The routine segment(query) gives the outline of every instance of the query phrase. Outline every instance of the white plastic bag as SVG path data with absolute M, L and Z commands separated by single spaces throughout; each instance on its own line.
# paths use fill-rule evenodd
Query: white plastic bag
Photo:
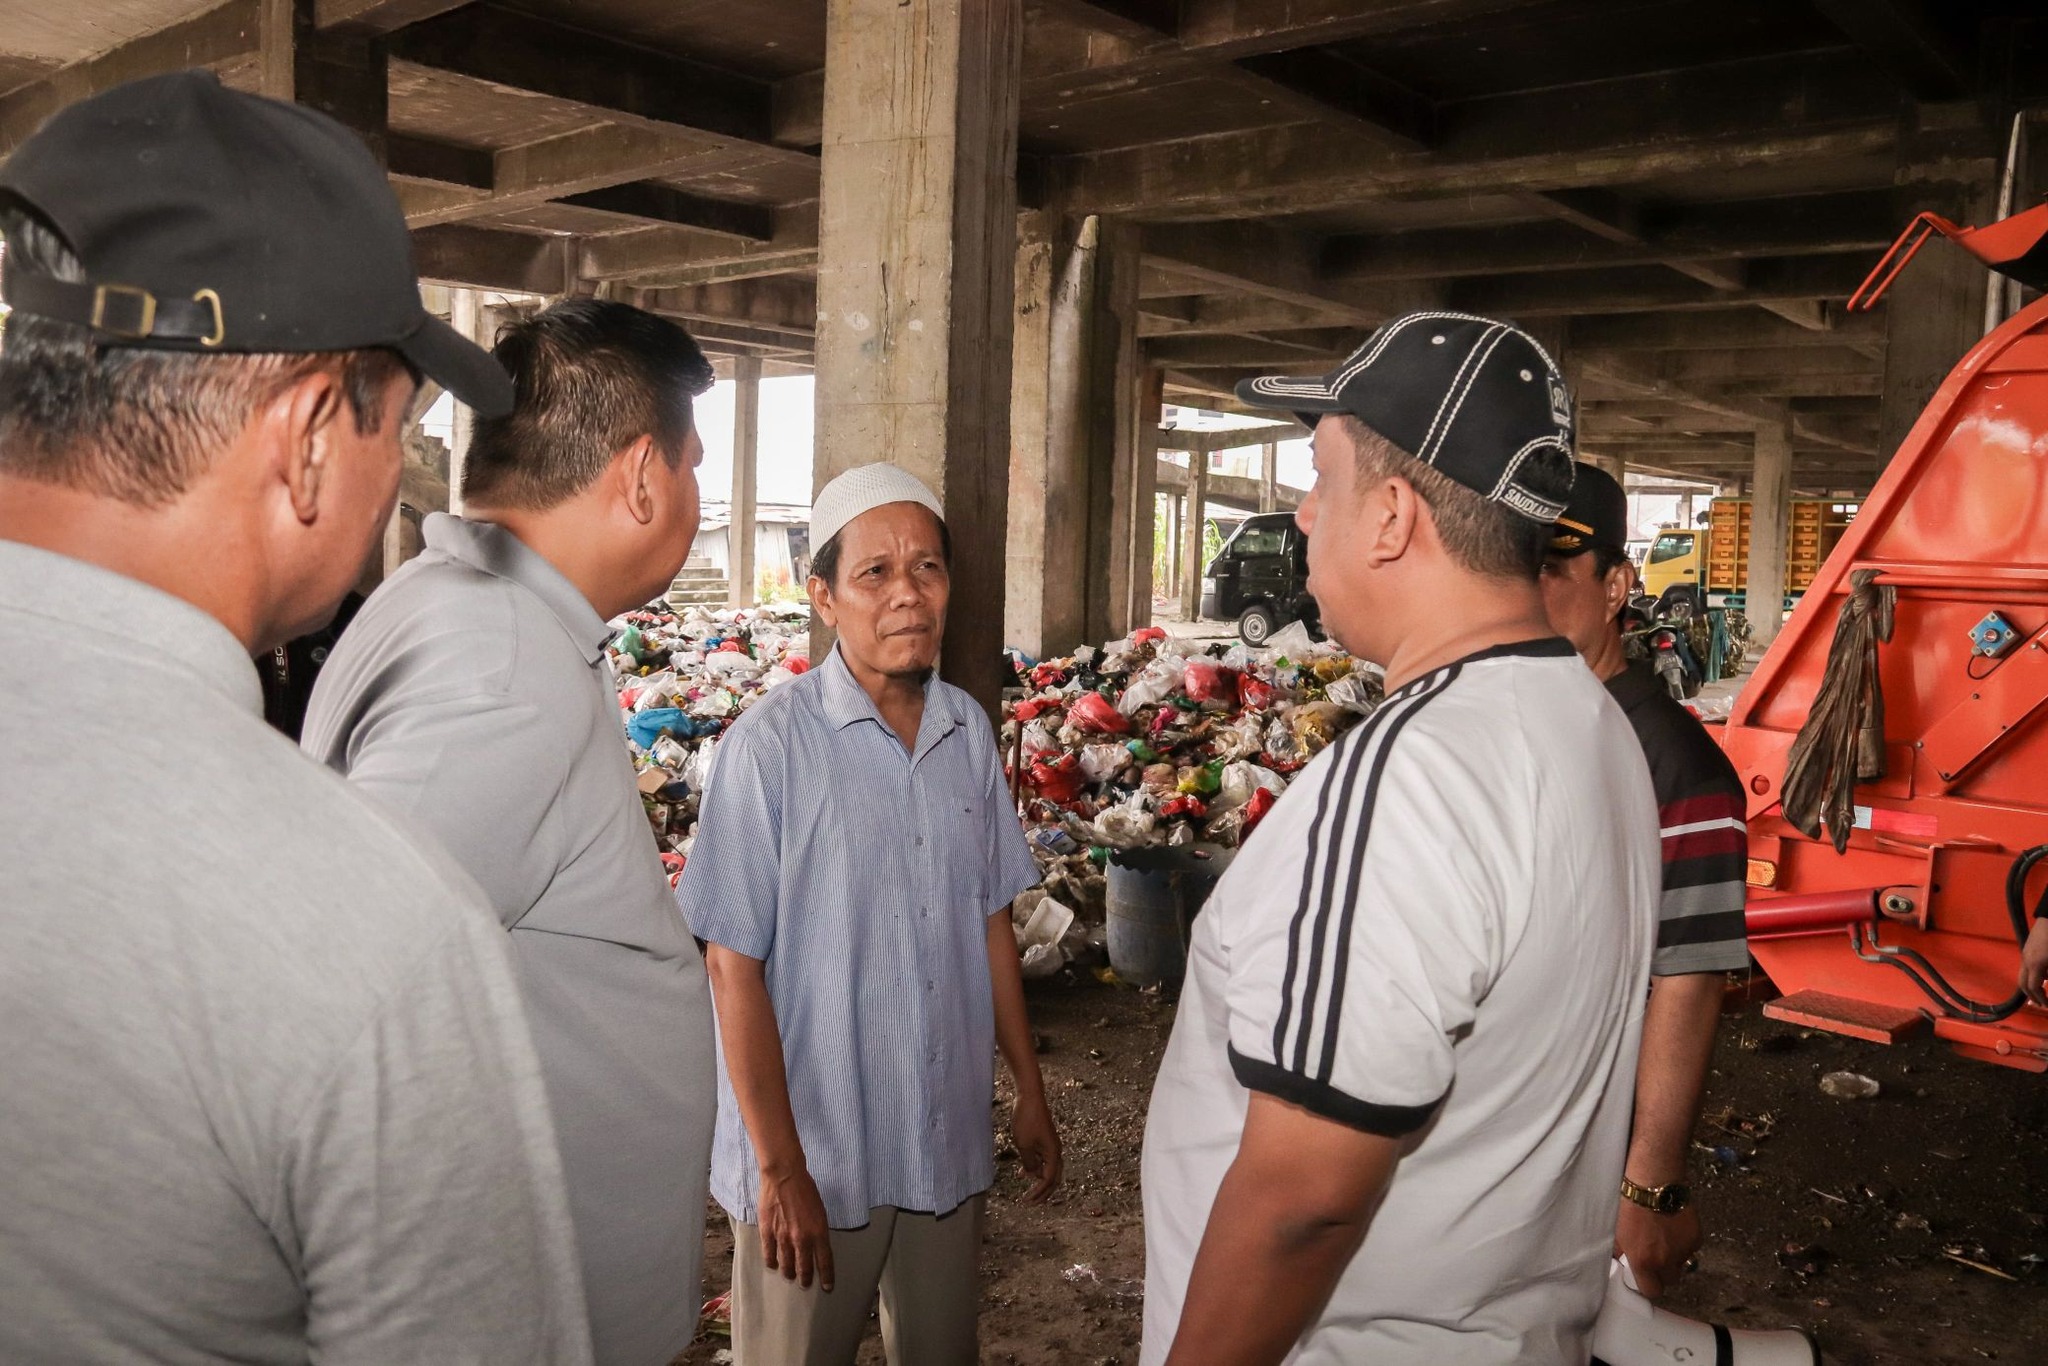
M 1185 661 L 1181 656 L 1162 654 L 1144 667 L 1125 690 L 1117 705 L 1120 712 L 1126 716 L 1134 715 L 1141 708 L 1161 702 L 1181 685 L 1185 670 Z

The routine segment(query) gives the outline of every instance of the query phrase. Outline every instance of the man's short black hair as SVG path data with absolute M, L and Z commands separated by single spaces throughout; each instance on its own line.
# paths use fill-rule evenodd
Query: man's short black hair
M 1467 571 L 1487 576 L 1535 582 L 1553 529 L 1548 522 L 1539 522 L 1464 486 L 1403 450 L 1358 419 L 1346 415 L 1341 419 L 1357 450 L 1356 471 L 1361 487 L 1389 477 L 1402 477 L 1430 509 L 1439 537 L 1451 558 Z
M 684 327 L 639 308 L 615 301 L 582 298 L 566 300 L 504 330 L 493 352 L 512 376 L 516 395 L 513 413 L 498 419 L 478 419 L 463 468 L 462 498 L 488 506 L 544 511 L 588 488 L 618 452 L 645 434 L 652 437 L 671 469 L 679 465 L 693 422 L 692 398 L 712 387 L 712 366 Z
M 810 573 L 826 582 L 828 586 L 836 587 L 844 533 L 843 529 L 813 553 Z M 942 557 L 950 569 L 953 552 L 949 529 L 944 518 L 934 515 L 938 526 Z

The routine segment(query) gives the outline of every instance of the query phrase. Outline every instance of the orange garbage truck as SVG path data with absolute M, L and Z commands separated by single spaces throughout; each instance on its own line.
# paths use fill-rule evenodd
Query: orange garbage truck
M 2018 990 L 2020 945 L 2048 904 L 2048 297 L 2022 310 L 1976 345 L 1949 374 L 1841 537 L 1734 705 L 1721 739 L 1750 795 L 1749 931 L 1755 956 L 1783 994 L 1765 1012 L 1813 1027 L 1886 1043 L 1928 1028 L 1966 1056 L 2036 1072 L 2048 1070 L 2048 1012 L 2029 1005 Z M 1949 237 L 2022 284 L 2048 288 L 2048 204 L 1980 230 L 1922 216 L 1851 304 L 1872 298 L 1931 233 Z

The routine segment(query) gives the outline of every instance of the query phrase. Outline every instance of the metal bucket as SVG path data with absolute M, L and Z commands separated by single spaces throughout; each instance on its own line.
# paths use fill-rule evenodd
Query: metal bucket
M 1185 974 L 1186 950 L 1192 922 L 1235 853 L 1216 845 L 1196 844 L 1176 847 L 1153 847 L 1112 853 L 1107 872 L 1107 945 L 1111 966 L 1120 978 L 1141 985 L 1178 986 Z

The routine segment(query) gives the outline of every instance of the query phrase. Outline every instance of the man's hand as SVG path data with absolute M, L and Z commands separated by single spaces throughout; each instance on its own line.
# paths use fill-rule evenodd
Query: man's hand
M 1036 1180 L 1023 1199 L 1027 1204 L 1043 1204 L 1059 1186 L 1062 1176 L 1062 1153 L 1059 1135 L 1042 1092 L 1035 1096 L 1020 1098 L 1012 1112 L 1012 1136 L 1023 1171 Z
M 1701 1244 L 1703 1235 L 1697 1210 L 1690 1206 L 1672 1215 L 1661 1215 L 1625 1199 L 1621 1203 L 1615 1242 L 1615 1254 L 1627 1257 L 1637 1287 L 1647 1298 L 1658 1299 L 1682 1271 Z
M 808 1289 L 815 1275 L 822 1290 L 831 1291 L 834 1282 L 830 1231 L 823 1203 L 815 1184 L 807 1170 L 799 1170 L 792 1175 L 778 1178 L 763 1174 L 758 1202 L 759 1227 L 765 1267 Z
M 2048 979 L 2048 919 L 2040 919 L 2035 922 L 2022 952 L 2019 986 L 2030 1002 L 2039 1007 L 2048 1008 L 2048 984 L 2044 984 L 2044 979 Z

